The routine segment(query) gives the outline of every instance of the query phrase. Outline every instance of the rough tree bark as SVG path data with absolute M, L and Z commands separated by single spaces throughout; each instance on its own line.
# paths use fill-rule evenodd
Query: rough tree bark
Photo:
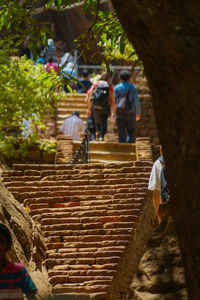
M 190 299 L 196 300 L 200 299 L 200 174 L 199 170 L 200 166 L 200 84 L 200 2 L 196 0 L 131 0 L 127 1 L 121 0 L 112 0 L 113 5 L 128 36 L 144 64 L 145 70 L 153 96 L 153 103 L 160 137 L 168 170 L 168 180 L 171 193 L 171 212 L 174 218 L 185 265 L 188 290 Z

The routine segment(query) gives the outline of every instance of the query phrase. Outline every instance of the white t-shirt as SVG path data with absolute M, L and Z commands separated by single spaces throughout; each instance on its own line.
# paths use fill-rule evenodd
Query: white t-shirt
M 73 141 L 79 141 L 81 138 L 81 134 L 84 130 L 84 125 L 83 120 L 82 120 L 78 117 L 75 115 L 66 119 L 63 123 L 60 129 L 61 133 L 62 131 L 64 135 L 71 137 Z
M 157 159 L 154 164 L 150 175 L 148 189 L 151 190 L 156 190 L 161 191 L 161 177 L 162 165 L 159 159 Z

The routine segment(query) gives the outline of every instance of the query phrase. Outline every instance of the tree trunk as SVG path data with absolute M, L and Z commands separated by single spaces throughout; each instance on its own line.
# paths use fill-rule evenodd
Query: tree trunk
M 168 180 L 171 196 L 170 208 L 175 221 L 178 236 L 185 266 L 188 291 L 190 299 L 196 300 L 200 299 L 200 175 L 200 161 L 199 157 L 200 151 L 200 49 L 200 2 L 196 0 L 131 0 L 127 1 L 121 0 L 113 0 L 112 2 L 124 29 L 144 64 L 145 70 L 153 97 L 153 104 L 160 138 L 163 148 L 168 171 Z

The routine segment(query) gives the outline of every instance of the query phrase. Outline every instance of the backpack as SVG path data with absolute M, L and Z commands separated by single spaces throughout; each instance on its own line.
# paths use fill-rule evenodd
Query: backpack
M 92 98 L 92 102 L 93 108 L 102 110 L 106 110 L 109 109 L 109 84 L 105 82 L 105 83 L 98 84 L 96 88 L 93 92 Z
M 129 113 L 130 109 L 131 109 L 130 104 L 129 96 L 131 88 L 131 86 L 126 93 L 121 94 L 116 97 L 116 113 L 119 114 L 125 114 Z
M 161 193 L 162 203 L 166 203 L 169 199 L 169 191 L 167 186 L 167 182 L 165 178 L 166 176 L 166 168 L 163 156 L 159 157 L 159 160 L 162 166 L 161 175 Z

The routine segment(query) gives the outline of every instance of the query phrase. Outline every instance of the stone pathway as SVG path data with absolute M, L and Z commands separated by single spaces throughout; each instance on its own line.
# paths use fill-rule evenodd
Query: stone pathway
M 150 220 L 153 214 L 153 208 L 147 188 L 149 176 L 153 162 L 143 161 L 129 163 L 73 165 L 67 164 L 52 165 L 24 164 L 14 165 L 13 171 L 3 171 L 3 183 L 16 199 L 23 204 L 40 227 L 46 242 L 46 259 L 45 263 L 48 270 L 49 278 L 53 288 L 53 293 L 57 295 L 84 295 L 94 299 L 101 297 L 114 300 L 125 298 L 129 292 L 129 286 L 135 271 L 145 243 L 152 229 Z

